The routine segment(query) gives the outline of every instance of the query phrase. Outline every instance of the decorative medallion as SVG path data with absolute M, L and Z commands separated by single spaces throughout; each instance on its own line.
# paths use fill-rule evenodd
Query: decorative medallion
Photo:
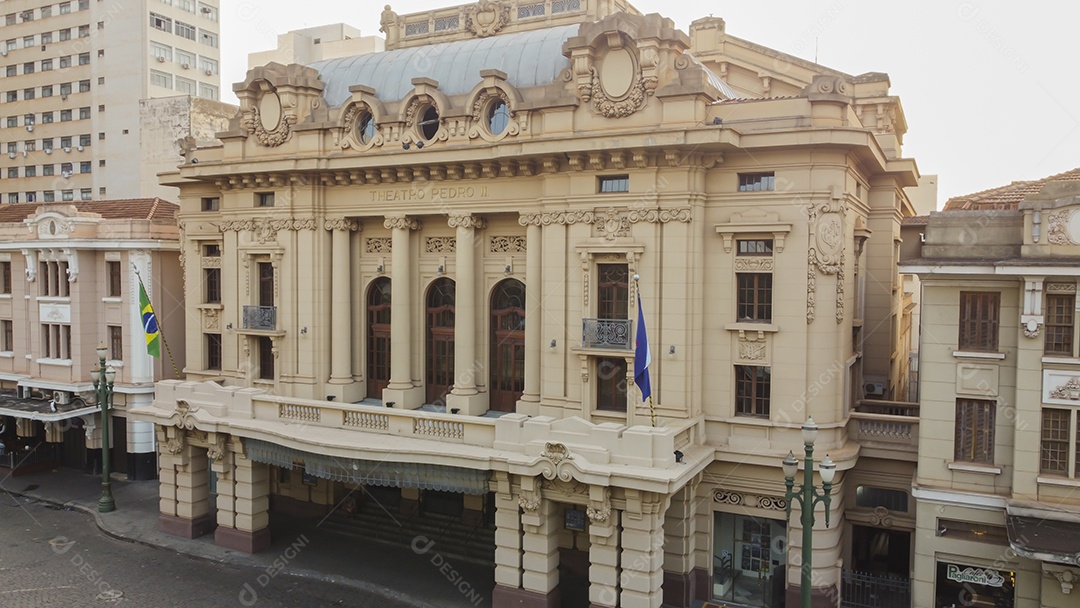
M 591 102 L 595 112 L 609 118 L 621 118 L 632 115 L 644 107 L 647 102 L 647 95 L 652 92 L 648 87 L 649 83 L 643 78 L 636 78 L 630 86 L 628 94 L 622 99 L 613 99 L 605 92 L 600 75 L 597 68 L 591 68 L 592 79 L 590 84 L 579 86 L 579 95 L 583 101 L 587 103 Z M 656 83 L 652 81 L 651 86 L 655 89 Z
M 1080 244 L 1080 214 L 1076 213 L 1074 209 L 1066 209 L 1064 210 L 1050 214 L 1048 218 L 1049 228 L 1047 234 L 1048 239 L 1051 244 L 1060 245 L 1075 245 Z
M 465 29 L 472 31 L 477 37 L 488 37 L 497 33 L 510 22 L 511 8 L 509 4 L 496 0 L 482 0 L 475 5 L 465 7 Z
M 845 253 L 844 241 L 845 235 L 843 215 L 847 209 L 841 200 L 835 199 L 827 203 L 811 204 L 809 209 L 810 237 L 810 246 L 808 250 L 807 289 L 806 317 L 808 325 L 815 320 L 816 310 L 816 282 L 817 274 L 836 276 L 836 306 L 835 319 L 838 324 L 844 321 L 844 275 Z
M 608 241 L 613 241 L 617 238 L 630 236 L 630 221 L 626 214 L 618 214 L 613 207 L 609 207 L 605 213 L 595 215 L 593 223 L 595 235 L 603 238 Z

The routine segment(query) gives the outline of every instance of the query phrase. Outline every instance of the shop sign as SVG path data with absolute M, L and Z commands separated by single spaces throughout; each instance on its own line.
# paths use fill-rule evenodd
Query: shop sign
M 997 571 L 992 569 L 988 569 L 969 567 L 963 569 L 959 566 L 954 564 L 947 564 L 947 578 L 958 583 L 967 583 L 993 587 L 1002 587 L 1006 579 Z

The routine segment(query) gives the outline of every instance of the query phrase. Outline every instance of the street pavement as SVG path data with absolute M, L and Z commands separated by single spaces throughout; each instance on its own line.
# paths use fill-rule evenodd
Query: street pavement
M 96 511 L 101 479 L 64 468 L 0 480 L 0 591 L 21 590 L 20 594 L 0 594 L 0 607 L 107 605 L 115 601 L 133 606 L 351 606 L 399 608 L 490 607 L 494 568 L 442 557 L 437 546 L 421 545 L 424 551 L 343 537 L 321 528 L 319 520 L 298 519 L 272 514 L 272 547 L 253 556 L 214 545 L 212 534 L 196 539 L 177 538 L 158 531 L 158 481 L 131 482 L 115 479 L 111 485 L 118 509 L 105 515 Z M 112 589 L 124 592 L 122 599 L 97 598 L 100 592 Z M 62 537 L 76 542 L 60 555 L 54 547 L 65 546 Z M 83 536 L 76 535 L 78 526 L 69 521 L 83 521 Z M 140 557 L 124 562 L 119 557 L 127 554 Z M 146 581 L 146 587 L 127 582 L 134 579 Z M 42 599 L 49 593 L 62 594 L 55 599 Z M 17 541 L 23 549 L 12 548 Z

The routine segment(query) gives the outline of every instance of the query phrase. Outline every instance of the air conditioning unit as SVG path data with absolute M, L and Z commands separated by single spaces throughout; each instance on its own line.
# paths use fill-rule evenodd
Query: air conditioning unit
M 27 157 L 28 155 L 28 151 L 24 149 L 22 152 L 23 157 Z
M 80 152 L 84 151 L 84 146 L 80 145 L 77 148 L 78 151 Z
M 186 63 L 182 63 L 181 65 L 182 69 L 186 69 L 185 70 L 190 68 L 190 64 Z
M 30 124 L 32 125 L 28 125 L 25 127 L 28 132 L 33 132 L 34 128 L 34 125 Z
M 71 397 L 71 393 L 64 391 L 54 391 L 52 395 L 52 399 L 59 405 L 66 405 L 70 403 Z
M 51 155 L 52 151 L 52 148 L 45 148 L 44 150 L 45 154 L 50 155 Z
M 2 56 L 4 57 L 8 56 L 8 52 L 5 48 L 5 50 L 0 50 L 0 56 Z
M 864 391 L 867 396 L 883 396 L 885 392 L 885 385 L 882 383 L 866 383 L 864 386 Z
M 71 152 L 71 147 L 65 147 L 63 148 L 64 152 L 69 153 Z
M 73 171 L 65 171 L 63 172 L 62 173 L 62 177 L 66 179 L 72 177 L 73 173 Z
M 200 8 L 201 12 L 204 13 L 208 14 L 212 12 L 211 9 L 212 8 L 206 7 L 205 6 Z
M 9 158 L 13 159 L 16 158 L 17 153 L 15 152 L 9 152 Z
M 209 69 L 205 71 L 205 74 L 209 76 L 214 74 L 213 70 Z
M 68 97 L 67 94 L 63 94 L 59 97 L 61 97 L 61 100 L 66 101 Z
M 157 56 L 156 58 L 159 63 L 163 63 L 166 61 L 165 57 L 161 56 Z

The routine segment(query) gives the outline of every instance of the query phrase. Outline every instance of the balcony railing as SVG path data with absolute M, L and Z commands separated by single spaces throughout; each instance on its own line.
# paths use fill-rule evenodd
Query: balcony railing
M 908 579 L 889 575 L 879 575 L 843 570 L 842 575 L 842 583 L 841 604 L 842 608 L 911 608 L 911 584 Z
M 243 329 L 248 330 L 273 331 L 277 330 L 276 317 L 277 308 L 273 306 L 243 306 Z
M 878 456 L 898 458 L 904 460 L 913 460 L 917 455 L 919 420 L 919 405 L 914 403 L 891 401 L 863 400 L 858 403 L 856 411 L 851 413 L 848 431 L 850 437 L 863 445 L 864 450 L 869 449 L 883 452 Z
M 631 320 L 584 318 L 582 322 L 582 348 L 606 348 L 620 350 L 630 350 L 631 346 L 630 338 L 631 330 Z

